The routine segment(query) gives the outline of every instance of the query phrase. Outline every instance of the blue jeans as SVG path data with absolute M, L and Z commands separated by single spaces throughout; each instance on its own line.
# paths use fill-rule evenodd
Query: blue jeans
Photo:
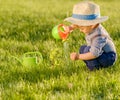
M 84 62 L 85 62 L 87 67 L 91 70 L 93 70 L 95 68 L 100 69 L 98 68 L 103 68 L 108 67 L 113 65 L 116 59 L 116 53 L 112 52 L 107 53 L 103 52 L 102 55 L 101 54 L 98 58 L 90 60 L 84 60 Z M 81 54 L 89 52 L 90 46 L 88 46 L 84 45 L 80 47 L 79 53 Z

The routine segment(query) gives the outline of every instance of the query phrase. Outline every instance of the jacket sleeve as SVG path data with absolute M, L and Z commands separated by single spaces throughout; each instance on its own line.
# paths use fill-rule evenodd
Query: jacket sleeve
M 106 43 L 106 39 L 108 38 L 101 36 L 99 36 L 95 38 L 92 40 L 90 51 L 94 56 L 99 57 L 103 52 L 103 47 L 104 47 Z

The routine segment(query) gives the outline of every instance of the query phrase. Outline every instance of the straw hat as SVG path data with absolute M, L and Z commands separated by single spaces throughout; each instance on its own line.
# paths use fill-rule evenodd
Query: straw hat
M 72 17 L 69 17 L 64 20 L 80 26 L 85 26 L 94 25 L 98 23 L 101 23 L 107 20 L 108 18 L 108 16 L 100 16 L 100 9 L 98 5 L 92 2 L 84 1 L 85 2 L 81 2 L 75 5 L 74 5 L 73 9 L 73 13 Z

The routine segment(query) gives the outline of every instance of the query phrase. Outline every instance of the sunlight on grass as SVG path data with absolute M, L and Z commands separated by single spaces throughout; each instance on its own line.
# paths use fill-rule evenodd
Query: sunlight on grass
M 117 54 L 118 59 L 114 66 L 104 69 L 97 70 L 90 72 L 82 61 L 78 61 L 74 62 L 69 59 L 69 54 L 74 51 L 78 52 L 79 47 L 83 44 L 85 44 L 84 35 L 82 34 L 78 34 L 78 30 L 72 32 L 68 39 L 65 45 L 61 40 L 55 40 L 52 36 L 51 31 L 54 26 L 63 23 L 70 24 L 63 21 L 65 17 L 71 16 L 72 10 L 73 5 L 81 0 L 60 0 L 59 2 L 56 0 L 23 0 L 19 1 L 15 0 L 1 0 L 0 3 L 1 8 L 0 11 L 0 55 L 1 53 L 0 60 L 0 100 L 61 100 L 120 100 L 120 94 L 120 62 L 119 58 L 120 58 L 119 50 L 120 42 L 119 44 L 120 32 L 120 22 L 119 17 L 120 19 L 119 10 L 120 12 L 119 4 L 120 6 L 119 0 L 104 0 L 106 1 L 98 0 L 93 0 L 101 6 L 101 15 L 109 16 L 109 20 L 104 23 L 103 24 L 110 34 L 117 48 Z M 26 67 L 11 57 L 11 55 L 16 57 L 21 58 L 25 52 L 31 52 L 34 51 L 38 51 L 42 53 L 44 60 L 40 65 L 31 67 Z

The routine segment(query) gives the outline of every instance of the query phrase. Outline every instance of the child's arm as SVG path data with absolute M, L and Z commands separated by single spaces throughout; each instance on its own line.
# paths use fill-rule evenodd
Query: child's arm
M 89 60 L 97 58 L 90 52 L 82 54 L 79 54 L 75 52 L 73 52 L 73 54 L 72 52 L 70 56 L 71 60 Z
M 68 26 L 70 31 L 72 31 L 78 28 L 78 26 L 73 24 L 69 26 Z
M 64 30 L 69 33 L 70 33 L 77 28 L 77 26 L 72 24 L 73 25 L 68 26 L 64 26 Z

